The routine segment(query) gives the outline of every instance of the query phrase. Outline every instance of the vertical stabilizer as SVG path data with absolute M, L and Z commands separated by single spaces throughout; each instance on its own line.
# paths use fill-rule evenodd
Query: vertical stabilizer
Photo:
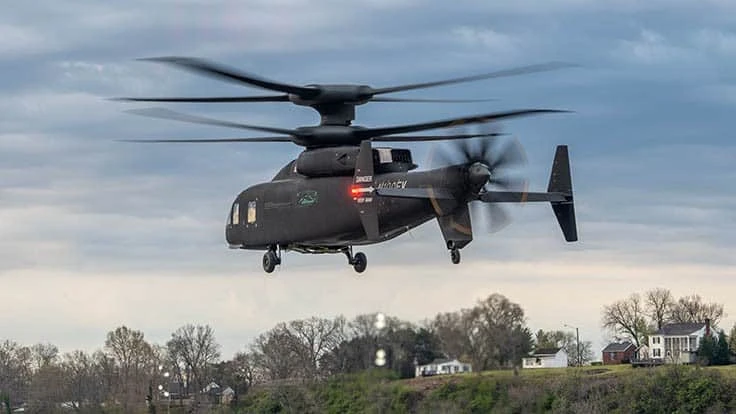
M 560 193 L 564 195 L 565 201 L 552 201 L 551 205 L 566 241 L 571 242 L 578 240 L 573 194 L 571 172 L 567 145 L 559 145 L 556 150 L 548 186 L 548 193 Z

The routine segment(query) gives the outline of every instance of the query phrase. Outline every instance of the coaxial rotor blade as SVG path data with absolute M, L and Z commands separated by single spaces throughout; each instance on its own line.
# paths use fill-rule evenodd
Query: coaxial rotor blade
M 495 101 L 498 99 L 491 99 L 493 98 L 485 99 L 432 99 L 410 98 L 399 98 L 381 97 L 372 98 L 371 101 L 378 102 L 404 102 L 427 103 L 469 103 L 486 102 Z
M 294 138 L 283 136 L 275 136 L 273 137 L 259 137 L 237 138 L 226 138 L 204 139 L 169 139 L 131 140 L 118 140 L 121 142 L 146 143 L 221 143 L 244 142 L 292 142 Z
M 157 118 L 200 124 L 220 126 L 234 128 L 255 130 L 264 132 L 268 132 L 293 136 L 297 136 L 297 131 L 293 130 L 279 128 L 251 125 L 244 124 L 191 115 L 180 113 L 163 108 L 144 108 L 124 111 L 133 114 Z
M 289 101 L 288 95 L 270 95 L 268 96 L 244 96 L 222 97 L 163 97 L 157 98 L 149 97 L 135 98 L 129 97 L 113 98 L 110 100 L 118 101 L 141 102 L 174 102 L 197 103 L 220 103 L 243 102 L 284 102 Z
M 483 74 L 456 78 L 432 82 L 419 83 L 380 88 L 373 88 L 373 94 L 375 95 L 403 91 L 433 87 L 451 84 L 475 81 L 485 79 L 512 76 L 530 73 L 548 71 L 568 67 L 574 67 L 579 65 L 562 62 L 551 62 L 509 69 Z
M 524 109 L 522 110 L 517 110 L 493 113 L 468 117 L 451 119 L 424 123 L 398 126 L 360 129 L 355 131 L 354 134 L 357 138 L 364 139 L 387 135 L 421 131 L 435 129 L 451 127 L 467 124 L 473 124 L 484 123 L 504 119 L 547 113 L 565 113 L 570 111 L 565 110 L 543 109 Z
M 492 133 L 488 134 L 467 134 L 445 135 L 409 135 L 405 136 L 395 135 L 383 136 L 374 138 L 371 140 L 378 142 L 403 142 L 426 141 L 440 141 L 445 140 L 468 139 L 473 138 L 506 135 L 506 133 Z
M 197 58 L 181 57 L 166 57 L 142 58 L 137 60 L 159 62 L 169 64 L 198 73 L 242 84 L 246 84 L 270 90 L 297 95 L 303 98 L 309 98 L 317 96 L 320 91 L 316 88 L 305 87 L 287 84 L 246 73 L 242 71 L 216 63 Z

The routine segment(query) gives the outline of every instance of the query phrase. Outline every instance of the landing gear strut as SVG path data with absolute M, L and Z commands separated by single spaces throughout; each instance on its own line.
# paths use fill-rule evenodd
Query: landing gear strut
M 352 246 L 351 246 L 343 250 L 343 253 L 347 256 L 348 264 L 352 265 L 357 273 L 361 273 L 364 272 L 367 266 L 367 258 L 365 254 L 361 252 L 359 252 L 354 255 L 352 253 Z
M 268 251 L 264 254 L 263 259 L 263 268 L 266 273 L 272 273 L 277 265 L 281 265 L 281 258 L 280 251 L 277 246 L 271 246 Z

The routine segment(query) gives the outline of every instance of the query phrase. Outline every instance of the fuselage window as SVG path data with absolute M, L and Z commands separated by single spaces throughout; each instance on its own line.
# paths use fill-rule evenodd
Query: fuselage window
M 256 202 L 254 201 L 250 201 L 249 203 L 248 201 L 247 222 L 250 224 L 255 223 L 256 219 Z
M 235 202 L 233 206 L 231 217 L 231 222 L 234 226 L 239 224 L 239 215 L 240 217 L 239 210 L 239 203 Z

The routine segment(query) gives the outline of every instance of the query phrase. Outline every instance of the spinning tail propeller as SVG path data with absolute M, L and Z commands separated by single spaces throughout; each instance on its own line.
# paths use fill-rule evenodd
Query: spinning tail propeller
M 527 182 L 523 177 L 514 174 L 515 169 L 522 167 L 526 164 L 526 156 L 520 142 L 514 138 L 503 143 L 498 139 L 464 140 L 451 142 L 448 150 L 438 151 L 432 155 L 432 160 L 445 165 L 463 165 L 467 170 L 467 192 L 470 201 L 477 199 L 485 192 L 497 190 L 522 192 L 526 192 Z M 490 233 L 496 232 L 507 226 L 510 222 L 510 216 L 504 207 L 494 203 L 485 203 L 478 205 L 474 205 L 474 216 L 483 215 L 488 221 Z

